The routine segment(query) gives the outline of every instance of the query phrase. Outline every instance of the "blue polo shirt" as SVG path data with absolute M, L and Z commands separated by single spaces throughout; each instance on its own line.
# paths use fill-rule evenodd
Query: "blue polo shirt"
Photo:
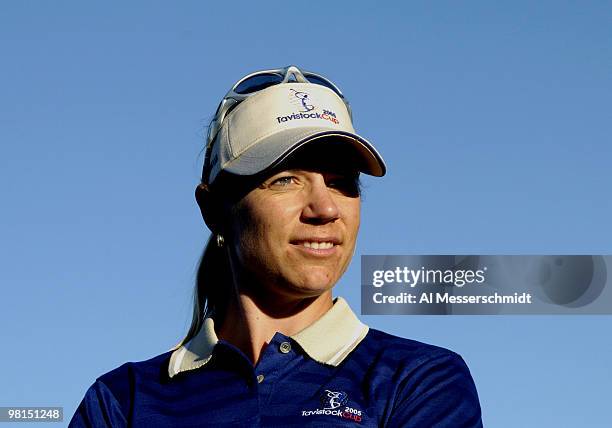
M 293 336 L 276 333 L 261 355 L 255 368 L 247 356 L 230 343 L 216 337 L 213 319 L 207 318 L 198 334 L 184 345 L 148 360 L 140 362 L 129 362 L 99 377 L 87 391 L 68 427 L 194 427 L 217 426 L 254 427 L 351 427 L 482 427 L 481 412 L 476 389 L 468 368 L 460 356 L 446 349 L 390 335 L 368 327 L 359 321 L 344 299 L 336 298 L 332 309 L 310 326 Z

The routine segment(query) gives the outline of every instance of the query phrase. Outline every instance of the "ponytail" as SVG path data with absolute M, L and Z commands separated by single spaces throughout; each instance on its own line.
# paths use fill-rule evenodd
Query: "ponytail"
M 205 318 L 210 316 L 214 313 L 216 321 L 221 321 L 225 314 L 226 307 L 230 297 L 231 273 L 228 259 L 226 251 L 226 247 L 219 247 L 216 242 L 215 235 L 211 234 L 201 257 L 197 271 L 195 285 L 193 293 L 193 313 L 190 327 L 184 339 L 172 349 L 176 349 L 185 344 L 189 341 L 198 333 L 202 326 Z

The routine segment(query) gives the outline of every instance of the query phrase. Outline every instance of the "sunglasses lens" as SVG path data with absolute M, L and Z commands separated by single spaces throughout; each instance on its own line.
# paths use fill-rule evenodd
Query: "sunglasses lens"
M 309 82 L 316 84 L 321 85 L 333 90 L 336 94 L 341 95 L 335 86 L 325 79 L 322 78 L 315 75 L 310 74 L 306 74 L 305 76 Z
M 258 74 L 247 79 L 239 83 L 234 90 L 237 94 L 247 94 L 262 90 L 273 85 L 281 83 L 284 77 L 277 74 L 267 73 L 265 74 Z

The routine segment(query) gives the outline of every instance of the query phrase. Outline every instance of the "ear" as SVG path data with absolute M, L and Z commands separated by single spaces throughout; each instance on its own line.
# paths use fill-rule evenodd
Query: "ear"
M 220 210 L 220 201 L 212 193 L 205 184 L 199 184 L 195 190 L 195 197 L 204 220 L 209 229 L 214 233 L 220 232 L 220 217 L 221 219 Z

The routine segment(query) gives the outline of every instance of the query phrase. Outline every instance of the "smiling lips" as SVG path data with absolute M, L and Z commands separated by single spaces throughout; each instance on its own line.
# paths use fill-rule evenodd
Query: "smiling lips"
M 293 241 L 292 244 L 299 246 L 306 249 L 313 250 L 330 250 L 341 243 L 339 240 L 334 238 L 318 238 L 316 239 L 302 239 Z
M 302 242 L 302 246 L 307 247 L 305 248 L 320 249 L 328 249 L 333 248 L 334 244 L 333 242 L 314 242 L 304 241 L 306 242 Z

